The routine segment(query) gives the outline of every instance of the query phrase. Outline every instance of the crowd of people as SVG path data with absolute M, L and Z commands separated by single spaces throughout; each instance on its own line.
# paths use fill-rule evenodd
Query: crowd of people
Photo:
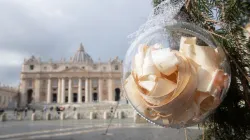
M 43 109 L 40 110 L 42 114 L 42 117 L 46 112 L 50 111 L 48 112 L 56 112 L 58 116 L 57 116 L 58 118 L 61 113 L 62 112 L 66 110 L 69 111 L 74 111 L 74 112 L 78 109 L 75 107 L 67 106 L 69 107 L 61 106 L 49 106 L 45 105 L 43 108 Z M 15 108 L 14 111 L 14 115 L 17 119 L 20 115 L 25 118 L 26 118 L 28 114 L 28 111 L 32 111 L 34 113 L 37 111 L 33 108 L 29 107 L 29 105 L 27 105 L 23 108 Z M 0 108 L 0 115 L 5 112 L 5 110 Z M 111 114 L 112 113 L 114 112 L 114 108 L 112 106 L 110 109 Z
M 60 112 L 64 111 L 66 108 L 63 106 L 59 107 L 61 106 L 57 106 L 53 107 L 54 106 L 49 107 L 45 105 L 43 109 L 41 110 L 42 114 L 47 112 L 48 111 L 53 112 L 51 111 L 56 111 L 59 116 L 60 114 Z M 32 108 L 30 108 L 27 104 L 25 108 L 15 108 L 14 111 L 14 116 L 16 116 L 21 113 L 24 113 L 24 117 L 27 117 L 28 110 L 29 111 L 31 110 L 34 114 L 36 110 Z M 73 111 L 76 111 L 76 107 L 73 107 Z M 70 106 L 69 105 L 68 109 L 72 108 Z M 1 114 L 1 109 L 0 112 Z
M 27 117 L 27 114 L 29 110 L 33 110 L 31 111 L 35 112 L 35 109 L 34 108 L 30 108 L 27 104 L 24 108 L 15 108 L 14 111 L 14 116 L 17 116 L 24 113 L 24 117 Z

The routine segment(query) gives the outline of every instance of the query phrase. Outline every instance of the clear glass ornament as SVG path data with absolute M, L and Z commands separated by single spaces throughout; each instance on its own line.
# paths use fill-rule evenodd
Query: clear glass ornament
M 181 128 L 195 125 L 203 121 L 212 111 L 218 107 L 225 97 L 230 84 L 231 78 L 230 67 L 223 49 L 219 46 L 211 35 L 203 29 L 197 26 L 188 23 L 180 22 L 172 22 L 163 27 L 155 27 L 150 29 L 137 37 L 127 51 L 123 65 L 123 78 L 122 82 L 126 97 L 135 110 L 144 118 L 150 122 L 164 127 Z

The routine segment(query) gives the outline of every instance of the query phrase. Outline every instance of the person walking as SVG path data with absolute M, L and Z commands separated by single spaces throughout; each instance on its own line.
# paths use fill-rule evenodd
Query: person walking
M 0 107 L 0 115 L 4 113 L 4 109 Z
M 54 107 L 52 105 L 50 108 L 50 111 L 53 111 Z
M 44 105 L 43 109 L 42 110 L 42 120 L 44 118 L 44 114 L 46 114 L 48 108 L 47 105 Z
M 27 117 L 28 107 L 25 107 L 24 111 L 25 113 L 25 117 Z
M 111 114 L 113 114 L 113 107 L 111 107 L 110 110 Z
M 19 115 L 20 117 L 20 108 L 17 108 L 16 113 L 16 118 L 17 120 Z
M 17 108 L 15 108 L 14 111 L 14 116 L 16 116 L 17 112 Z
M 47 108 L 46 104 L 43 109 L 43 112 L 46 113 L 47 109 Z
M 56 110 L 59 116 L 60 114 L 60 106 L 59 108 L 57 105 Z

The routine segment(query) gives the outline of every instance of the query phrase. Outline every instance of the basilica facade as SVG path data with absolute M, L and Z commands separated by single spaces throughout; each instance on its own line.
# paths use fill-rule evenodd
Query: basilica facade
M 98 62 L 94 62 L 89 54 L 85 50 L 82 43 L 79 48 L 74 55 L 69 60 L 63 59 L 59 61 L 53 61 L 51 60 L 47 62 L 42 61 L 41 59 L 34 56 L 28 59 L 25 59 L 22 68 L 21 72 L 20 93 L 21 96 L 20 101 L 20 105 L 23 106 L 33 103 L 56 104 L 80 104 L 96 102 L 112 102 L 120 100 L 122 92 L 121 84 L 122 70 L 122 61 L 117 58 L 111 59 L 107 62 L 102 62 L 99 60 Z

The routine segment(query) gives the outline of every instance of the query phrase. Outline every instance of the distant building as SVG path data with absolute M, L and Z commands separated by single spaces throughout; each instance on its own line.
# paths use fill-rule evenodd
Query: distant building
M 17 101 L 18 89 L 16 88 L 2 85 L 0 87 L 0 108 L 13 108 L 17 106 Z
M 24 106 L 31 103 L 40 103 L 51 104 L 55 103 L 60 104 L 80 104 L 92 102 L 118 101 L 121 97 L 120 96 L 122 91 L 121 89 L 122 65 L 122 61 L 117 58 L 111 59 L 107 62 L 94 62 L 91 57 L 84 49 L 82 43 L 72 58 L 68 61 L 64 59 L 55 62 L 51 60 L 48 62 L 41 61 L 41 59 L 34 56 L 24 61 L 21 72 L 20 85 L 21 104 L 19 105 Z

